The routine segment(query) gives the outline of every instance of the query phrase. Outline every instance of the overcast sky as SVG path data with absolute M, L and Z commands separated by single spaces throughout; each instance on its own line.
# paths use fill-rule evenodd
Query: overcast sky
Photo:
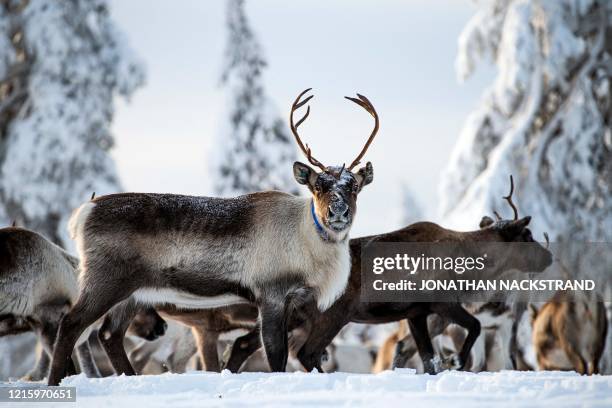
M 266 92 L 275 102 L 283 119 L 296 95 L 306 87 L 314 87 L 310 118 L 301 127 L 303 137 L 323 163 L 351 162 L 371 131 L 372 117 L 342 97 L 359 91 L 370 98 L 380 115 L 382 128 L 365 158 L 374 164 L 375 180 L 360 195 L 353 236 L 389 231 L 401 226 L 401 184 L 405 183 L 413 192 L 430 220 L 436 221 L 439 177 L 467 115 L 477 104 L 482 93 L 491 79 L 491 70 L 481 71 L 465 84 L 458 84 L 454 69 L 458 35 L 474 11 L 474 6 L 468 0 L 382 0 L 372 1 L 338 0 L 259 0 L 247 2 L 248 17 L 264 49 L 269 66 L 265 74 Z M 167 192 L 200 195 L 211 194 L 207 160 L 222 118 L 223 90 L 218 87 L 225 39 L 225 2 L 220 0 L 113 0 L 111 12 L 133 48 L 147 65 L 147 85 L 137 92 L 129 103 L 119 102 L 113 127 L 117 142 L 114 153 L 125 188 L 130 191 Z

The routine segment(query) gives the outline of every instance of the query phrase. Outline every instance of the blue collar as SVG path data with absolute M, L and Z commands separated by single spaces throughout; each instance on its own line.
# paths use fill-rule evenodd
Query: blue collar
M 325 241 L 329 240 L 329 236 L 320 223 L 317 218 L 314 206 L 314 202 L 315 201 L 311 200 L 311 212 L 313 219 L 315 228 L 321 237 Z

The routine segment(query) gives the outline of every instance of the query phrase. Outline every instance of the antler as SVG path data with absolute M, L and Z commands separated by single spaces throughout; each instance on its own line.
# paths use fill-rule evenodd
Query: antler
M 302 151 L 307 157 L 309 162 L 313 165 L 319 167 L 322 171 L 326 171 L 327 167 L 313 157 L 312 156 L 311 150 L 307 144 L 305 146 L 302 142 L 297 130 L 298 128 L 304 121 L 309 115 L 310 111 L 310 106 L 307 106 L 307 110 L 304 116 L 294 125 L 294 120 L 293 115 L 295 111 L 307 103 L 311 99 L 313 98 L 313 94 L 302 101 L 300 101 L 301 97 L 313 88 L 308 88 L 299 94 L 291 108 L 290 115 L 290 124 L 291 130 L 295 138 L 298 145 Z
M 546 242 L 546 249 L 548 249 L 550 244 L 549 237 L 548 233 L 546 232 L 543 233 L 543 234 L 545 238 Z
M 357 157 L 351 164 L 348 168 L 349 172 L 356 166 L 360 163 L 360 161 L 365 154 L 378 131 L 379 127 L 379 118 L 376 111 L 373 106 L 371 102 L 364 96 L 360 94 L 356 94 L 358 98 L 346 97 L 345 98 L 357 104 L 363 108 L 374 117 L 375 121 L 374 128 L 370 136 L 359 155 Z
M 513 190 L 514 192 L 514 186 L 513 177 L 514 176 L 510 175 L 510 179 L 511 187 L 510 191 L 508 195 L 503 197 L 509 204 L 513 210 L 514 214 L 514 220 L 518 220 L 518 211 L 512 200 Z

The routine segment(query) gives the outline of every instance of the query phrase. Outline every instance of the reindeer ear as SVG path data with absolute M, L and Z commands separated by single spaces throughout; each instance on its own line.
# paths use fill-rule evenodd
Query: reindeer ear
M 356 177 L 357 181 L 361 188 L 366 185 L 370 184 L 373 180 L 373 167 L 371 163 L 372 162 L 367 162 L 365 166 L 360 169 L 359 170 L 356 175 Z
M 316 180 L 317 175 L 316 171 L 307 165 L 298 161 L 296 161 L 293 166 L 293 170 L 294 176 L 296 180 L 299 184 L 305 185 L 312 186 Z
M 529 223 L 531 219 L 531 216 L 527 216 L 521 219 L 511 221 L 504 225 L 502 231 L 508 238 L 512 238 L 516 237 L 522 233 Z
M 494 220 L 491 218 L 487 216 L 483 216 L 479 224 L 479 228 L 483 229 L 493 224 L 494 224 Z

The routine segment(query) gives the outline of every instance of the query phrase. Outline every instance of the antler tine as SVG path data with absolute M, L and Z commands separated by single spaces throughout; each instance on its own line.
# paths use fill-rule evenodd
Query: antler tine
M 377 113 L 374 107 L 367 97 L 357 93 L 358 98 L 348 97 L 344 97 L 347 99 L 355 103 L 363 108 L 374 117 L 375 121 L 374 129 L 373 130 L 362 150 L 354 161 L 349 165 L 348 170 L 351 171 L 354 167 L 358 165 L 365 154 L 377 133 L 379 128 L 379 118 Z
M 501 221 L 502 219 L 502 218 L 498 212 L 497 211 L 493 211 L 493 212 L 495 216 L 497 221 Z
M 310 111 L 310 106 L 308 106 L 305 115 L 299 120 L 294 125 L 294 120 L 293 116 L 295 111 L 306 104 L 312 99 L 314 95 L 312 95 L 300 102 L 301 97 L 313 88 L 308 88 L 300 93 L 292 105 L 290 113 L 290 124 L 291 130 L 299 147 L 306 156 L 309 162 L 313 165 L 319 167 L 322 171 L 326 171 L 326 167 L 312 156 L 311 150 L 308 146 L 303 144 L 297 130 L 298 128 L 304 121 L 309 115 Z
M 518 212 L 517 208 L 513 202 L 512 199 L 514 188 L 513 176 L 511 174 L 510 176 L 510 182 L 511 186 L 510 191 L 508 195 L 503 197 L 509 204 L 513 210 L 514 214 L 514 220 L 518 220 Z

